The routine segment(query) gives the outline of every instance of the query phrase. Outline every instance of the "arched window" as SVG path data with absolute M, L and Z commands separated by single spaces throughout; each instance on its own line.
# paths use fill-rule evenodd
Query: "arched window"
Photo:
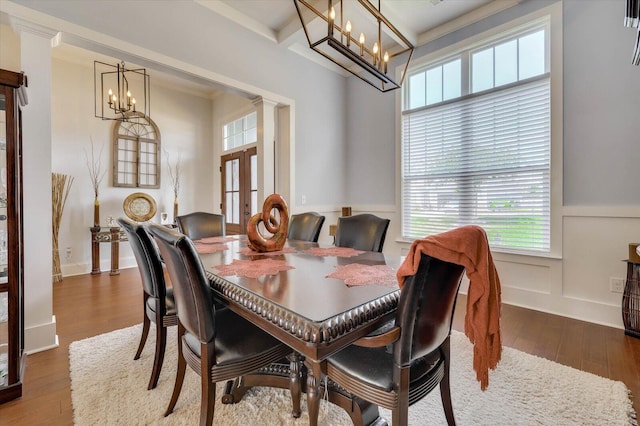
M 128 121 L 116 121 L 113 128 L 113 187 L 160 188 L 160 132 L 155 123 L 147 116 L 140 113 L 133 113 L 127 116 Z

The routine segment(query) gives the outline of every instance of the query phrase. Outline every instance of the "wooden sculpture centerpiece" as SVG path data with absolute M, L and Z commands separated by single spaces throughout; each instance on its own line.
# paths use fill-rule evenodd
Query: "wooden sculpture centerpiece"
M 269 252 L 282 250 L 287 238 L 289 215 L 287 203 L 281 195 L 277 194 L 272 194 L 266 198 L 263 205 L 262 212 L 251 217 L 247 225 L 247 229 L 248 245 L 250 249 L 259 252 Z M 259 231 L 258 226 L 262 221 L 266 230 L 273 235 L 269 238 L 265 238 Z M 279 222 L 271 213 L 273 209 L 277 209 L 279 213 Z

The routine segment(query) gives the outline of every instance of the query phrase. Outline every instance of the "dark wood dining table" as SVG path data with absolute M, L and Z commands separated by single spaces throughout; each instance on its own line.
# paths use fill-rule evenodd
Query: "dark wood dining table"
M 286 344 L 303 357 L 306 368 L 306 391 L 310 425 L 315 426 L 317 422 L 324 374 L 324 361 L 327 357 L 373 331 L 391 319 L 397 307 L 400 292 L 396 283 L 381 284 L 347 285 L 344 280 L 326 277 L 340 267 L 352 264 L 369 265 L 387 265 L 395 271 L 402 261 L 401 256 L 391 256 L 375 252 L 363 252 L 351 257 L 313 255 L 308 250 L 321 247 L 315 243 L 291 240 L 287 241 L 282 254 L 241 254 L 247 247 L 246 236 L 233 236 L 213 250 L 199 250 L 202 262 L 216 296 L 232 310 Z M 280 261 L 292 268 L 254 278 L 235 275 L 224 275 L 218 267 L 234 262 L 261 259 L 271 259 Z M 378 415 L 378 408 L 363 401 L 335 392 L 329 394 L 329 400 L 345 408 L 352 419 L 359 423 L 353 412 L 354 401 L 359 404 L 357 416 L 366 424 L 386 424 Z

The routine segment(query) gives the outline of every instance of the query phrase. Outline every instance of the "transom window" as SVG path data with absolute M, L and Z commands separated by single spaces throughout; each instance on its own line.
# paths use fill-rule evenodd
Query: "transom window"
M 231 122 L 223 126 L 223 148 L 225 151 L 245 145 L 257 142 L 257 112 L 252 112 L 252 113 Z
M 548 18 L 466 47 L 445 58 L 410 70 L 403 88 L 402 133 L 402 215 L 403 237 L 409 239 L 419 238 L 469 224 L 480 225 L 486 230 L 492 247 L 504 251 L 549 253 L 550 249 L 550 100 L 549 25 Z

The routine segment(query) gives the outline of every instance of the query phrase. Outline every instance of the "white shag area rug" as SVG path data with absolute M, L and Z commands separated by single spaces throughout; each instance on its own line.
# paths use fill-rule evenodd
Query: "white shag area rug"
M 452 338 L 451 390 L 455 417 L 458 425 L 621 425 L 637 425 L 628 389 L 622 382 L 614 381 L 568 367 L 506 347 L 496 370 L 490 372 L 490 385 L 483 393 L 472 369 L 472 346 L 463 334 L 454 331 Z M 199 377 L 188 368 L 180 398 L 172 415 L 163 417 L 173 389 L 177 359 L 176 328 L 170 328 L 163 369 L 156 390 L 146 391 L 153 361 L 155 331 L 152 326 L 147 343 L 140 359 L 133 360 L 141 332 L 141 324 L 72 343 L 70 347 L 70 373 L 75 425 L 197 425 L 199 420 L 200 394 Z M 308 425 L 305 394 L 303 398 L 301 419 L 294 419 L 290 416 L 291 404 L 288 391 L 266 388 L 252 388 L 239 404 L 225 405 L 219 403 L 224 384 L 218 384 L 214 421 L 214 425 L 274 425 Z M 438 388 L 410 408 L 410 426 L 446 425 Z M 351 425 L 350 418 L 338 407 L 322 400 L 319 419 L 319 425 Z M 390 412 L 381 409 L 382 415 L 390 422 Z

